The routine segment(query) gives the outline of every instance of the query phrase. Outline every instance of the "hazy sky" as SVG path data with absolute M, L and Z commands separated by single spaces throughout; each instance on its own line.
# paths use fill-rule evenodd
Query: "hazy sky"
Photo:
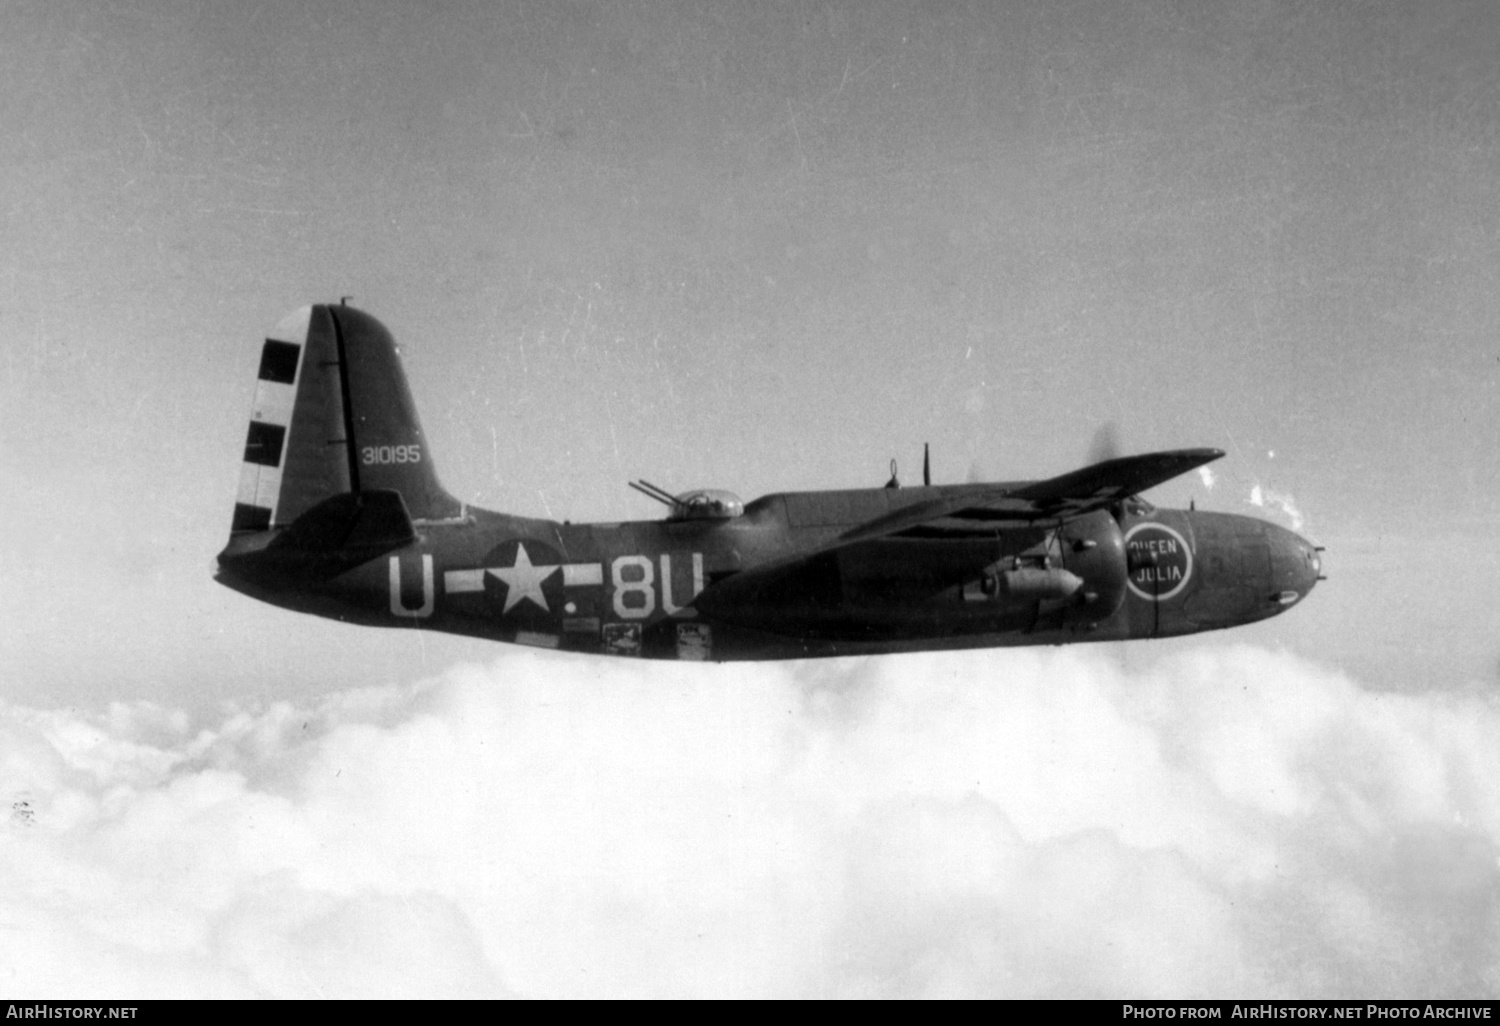
M 0 7 L 0 517 L 0 669 L 6 801 L 28 802 L 0 850 L 55 900 L 13 912 L 0 946 L 50 937 L 57 954 L 107 958 L 118 979 L 173 992 L 360 992 L 331 968 L 348 936 L 385 937 L 369 965 L 403 962 L 400 933 L 381 934 L 424 852 L 369 884 L 370 903 L 311 884 L 340 874 L 320 835 L 325 767 L 358 748 L 371 838 L 440 809 L 455 776 L 494 860 L 448 866 L 490 897 L 433 881 L 424 951 L 465 950 L 477 969 L 451 977 L 478 992 L 643 992 L 1101 993 L 1159 991 L 1361 992 L 1421 945 L 1403 913 L 1491 957 L 1445 976 L 1421 959 L 1405 980 L 1420 992 L 1494 991 L 1500 793 L 1469 728 L 1497 721 L 1490 690 L 1500 679 L 1498 392 L 1500 381 L 1500 9 L 1490 3 L 150 3 L 12 2 Z M 882 484 L 892 455 L 912 477 L 929 440 L 939 481 L 1054 475 L 1082 463 L 1096 428 L 1113 420 L 1127 450 L 1215 445 L 1229 457 L 1151 498 L 1276 519 L 1327 546 L 1328 581 L 1290 615 L 1228 635 L 1130 647 L 756 668 L 624 669 L 437 636 L 365 631 L 260 606 L 211 582 L 213 557 L 227 536 L 260 340 L 289 310 L 348 294 L 397 333 L 441 475 L 452 492 L 487 507 L 582 520 L 657 516 L 627 478 L 740 492 Z M 651 872 L 607 866 L 589 811 L 611 800 L 605 836 L 624 820 L 612 774 L 685 723 L 718 724 L 729 748 L 746 738 L 731 770 L 706 746 L 627 781 L 706 772 L 754 807 L 731 804 L 755 835 L 715 833 L 650 804 L 628 822 L 643 849 L 688 836 L 697 856 L 677 868 L 755 952 L 722 938 L 679 980 L 649 978 L 660 950 L 607 943 L 643 927 L 690 931 L 692 918 L 649 913 Z M 453 764 L 426 750 L 473 715 L 548 757 L 576 758 L 567 824 L 586 842 L 571 871 L 594 887 L 563 920 L 598 928 L 595 978 L 563 975 L 583 950 L 513 948 L 529 921 L 493 913 L 538 852 L 495 839 L 473 776 L 534 772 L 467 733 Z M 1058 724 L 1048 777 L 1009 791 L 999 782 L 1027 760 L 1004 755 L 971 794 L 920 772 L 884 791 L 886 751 L 823 732 L 815 696 L 854 694 L 856 722 L 925 702 L 930 726 L 870 736 L 988 752 L 965 722 Z M 1180 834 L 1140 837 L 1113 812 L 1030 823 L 1023 808 L 1053 785 L 1155 788 L 1154 765 L 1193 796 Z M 1145 905 L 1120 910 L 1117 935 L 1074 937 L 1038 894 L 1071 894 L 1070 864 L 1112 895 L 1148 878 L 1189 910 L 1153 927 Z M 149 891 L 161 832 L 190 817 L 204 865 L 240 850 L 223 895 Z M 140 977 L 134 913 L 105 928 L 87 879 L 120 882 L 163 917 L 148 934 L 191 954 Z M 961 861 L 990 901 L 875 899 L 921 866 L 916 849 Z M 1216 937 L 1250 954 L 1194 965 L 1109 962 L 1125 937 L 1184 954 Z M 820 743 L 859 786 L 845 804 L 818 783 L 776 794 L 777 772 L 814 773 Z M 1368 950 L 1297 917 L 1312 892 L 1376 932 Z M 995 918 L 1057 927 L 1055 959 L 993 940 Z M 327 977 L 280 974 L 289 923 L 324 947 Z M 1249 837 L 1299 869 L 1248 869 L 1210 847 Z M 872 915 L 892 930 L 889 946 L 836 959 Z M 828 960 L 790 983 L 773 962 L 801 944 Z M 966 915 L 975 937 L 934 953 L 920 941 Z M 1270 951 L 1291 936 L 1316 955 L 1322 976 Z M 242 818 L 265 814 L 278 841 L 249 847 Z M 801 863 L 760 867 L 778 828 Z M 633 700 L 628 716 L 589 685 L 602 675 Z M 520 902 L 539 911 L 571 878 L 558 876 Z M 1067 692 L 1111 713 L 1075 726 Z M 858 861 L 863 839 L 890 853 L 891 873 Z M 564 707 L 518 731 L 542 692 Z M 830 932 L 797 930 L 794 909 L 814 909 Z M 289 724 L 305 711 L 323 731 L 298 741 Z M 734 917 L 782 901 L 754 930 Z M 759 721 L 779 708 L 796 743 Z M 615 725 L 607 750 L 571 750 Z M 1203 735 L 1256 757 L 1209 754 Z M 1423 891 L 1434 865 L 1459 882 Z M 1114 782 L 1139 748 L 1142 776 Z M 1111 757 L 1075 758 L 1103 736 Z M 1365 844 L 1386 854 L 1357 872 Z

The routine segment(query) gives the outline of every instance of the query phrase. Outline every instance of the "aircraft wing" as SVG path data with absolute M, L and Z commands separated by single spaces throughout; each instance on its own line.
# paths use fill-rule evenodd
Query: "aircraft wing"
M 991 537 L 1000 530 L 1037 530 L 1107 506 L 1222 456 L 1218 449 L 1190 449 L 1111 459 L 1055 478 L 1014 487 L 989 487 L 913 503 L 847 530 L 825 547 L 746 570 L 711 585 L 695 599 L 695 605 L 710 616 L 747 618 L 747 622 L 771 623 L 790 604 L 802 616 L 808 603 L 816 608 L 821 597 L 837 591 L 850 567 L 871 578 L 880 579 L 882 567 L 893 568 L 897 577 L 912 575 L 914 555 L 906 539 Z M 975 556 L 962 552 L 952 559 L 925 564 L 927 584 L 938 588 L 958 581 L 982 568 L 964 563 Z M 938 552 L 916 558 L 937 559 Z
M 1112 459 L 1047 480 L 1029 483 L 1016 489 L 996 488 L 915 503 L 852 528 L 839 537 L 836 547 L 924 528 L 943 534 L 972 534 L 1010 526 L 1024 527 L 1038 520 L 1066 520 L 1114 503 L 1224 456 L 1220 449 L 1200 448 L 1160 452 Z

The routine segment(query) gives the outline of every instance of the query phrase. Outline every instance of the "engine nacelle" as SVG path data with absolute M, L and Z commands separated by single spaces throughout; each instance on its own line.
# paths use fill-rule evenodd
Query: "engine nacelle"
M 1038 616 L 1045 616 L 1055 625 L 1086 625 L 1100 622 L 1111 616 L 1124 602 L 1128 570 L 1123 536 L 1116 521 L 1107 511 L 1095 511 L 1049 533 L 1040 544 L 986 567 L 979 578 L 960 589 L 965 600 L 997 606 L 1002 616 L 1020 615 L 1035 623 Z
M 1124 538 L 1117 522 L 1106 510 L 1098 510 L 1065 524 L 1058 532 L 1058 546 L 1063 567 L 1083 579 L 1083 586 L 1074 595 L 1065 620 L 1070 623 L 1097 623 L 1110 617 L 1122 604 L 1126 596 L 1128 571 Z

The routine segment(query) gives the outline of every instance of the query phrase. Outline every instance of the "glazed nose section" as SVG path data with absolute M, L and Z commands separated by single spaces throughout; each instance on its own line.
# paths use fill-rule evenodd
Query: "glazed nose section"
M 1268 524 L 1265 529 L 1270 550 L 1272 575 L 1272 598 L 1283 608 L 1295 605 L 1311 591 L 1317 581 L 1323 579 L 1321 550 L 1290 530 Z

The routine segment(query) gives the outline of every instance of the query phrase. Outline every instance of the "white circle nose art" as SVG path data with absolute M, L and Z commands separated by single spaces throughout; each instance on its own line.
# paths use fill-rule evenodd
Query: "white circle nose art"
M 1139 597 L 1150 600 L 1161 600 L 1173 597 L 1183 590 L 1191 577 L 1193 568 L 1193 555 L 1190 547 L 1179 532 L 1163 524 L 1146 521 L 1134 526 L 1125 534 L 1125 546 L 1130 570 L 1126 581 L 1130 590 Z

